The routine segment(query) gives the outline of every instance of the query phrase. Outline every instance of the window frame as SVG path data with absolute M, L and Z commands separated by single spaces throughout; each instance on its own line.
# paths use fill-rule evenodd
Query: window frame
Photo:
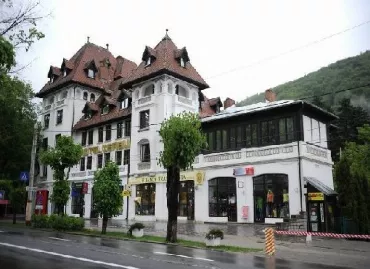
M 86 146 L 87 144 L 87 131 L 82 131 L 81 140 L 81 146 Z
M 87 156 L 86 166 L 86 170 L 92 170 L 92 156 Z
M 145 163 L 150 163 L 151 159 L 150 154 L 150 144 L 148 143 L 142 143 L 144 144 L 140 144 L 140 162 Z M 145 152 L 145 149 L 148 149 L 148 152 Z
M 99 169 L 103 167 L 103 154 L 97 154 L 97 169 Z
M 125 120 L 124 122 L 125 126 L 124 131 L 124 136 L 127 137 L 131 137 L 131 120 Z
M 93 143 L 94 138 L 93 140 L 94 136 L 94 130 L 92 129 L 93 130 L 89 130 L 88 133 L 88 140 L 87 144 L 89 145 L 93 145 L 94 141 Z
M 122 165 L 122 161 L 123 157 L 122 159 L 123 152 L 121 149 L 120 151 L 116 151 L 115 154 L 115 161 L 118 166 L 121 166 Z
M 80 160 L 80 171 L 85 171 L 86 169 L 85 161 L 85 157 L 82 157 Z
M 128 165 L 130 162 L 130 149 L 125 149 L 127 150 L 123 150 L 123 165 Z
M 111 124 L 109 124 L 105 126 L 105 131 L 106 135 L 105 137 L 105 141 L 111 141 L 112 137 L 112 131 Z
M 154 183 L 147 183 L 145 184 L 140 184 L 136 185 L 135 197 L 140 197 L 141 201 L 140 205 L 139 203 L 135 204 L 135 215 L 148 215 L 150 216 L 155 215 L 156 188 L 156 184 Z M 145 208 L 143 207 L 145 206 L 147 207 L 146 211 L 148 211 L 148 213 L 144 213 Z M 145 200 L 148 202 L 144 205 Z M 148 192 L 144 196 L 144 192 Z M 145 197 L 146 199 L 144 199 L 141 197 Z M 154 194 L 154 198 L 153 200 L 153 196 Z
M 109 152 L 105 152 L 104 155 L 104 166 L 108 165 L 107 164 L 107 158 L 109 162 L 110 160 L 111 162 L 111 153 Z
M 99 127 L 98 130 L 98 143 L 102 143 L 104 140 L 104 127 Z
M 57 110 L 56 121 L 56 125 L 62 124 L 63 122 L 63 109 L 59 110 Z
M 139 125 L 140 130 L 147 129 L 149 128 L 150 124 L 150 110 L 143 110 L 145 111 L 140 111 L 139 116 Z M 146 112 L 148 116 L 146 118 Z
M 45 130 L 47 128 L 49 128 L 50 122 L 50 113 L 49 113 L 45 115 L 44 116 L 44 126 Z
M 116 139 L 118 139 L 122 138 L 123 134 L 123 121 L 119 121 L 121 122 L 118 122 L 116 126 L 117 126 Z
M 94 79 L 95 77 L 95 71 L 93 69 L 89 68 L 87 71 L 87 74 L 88 78 Z

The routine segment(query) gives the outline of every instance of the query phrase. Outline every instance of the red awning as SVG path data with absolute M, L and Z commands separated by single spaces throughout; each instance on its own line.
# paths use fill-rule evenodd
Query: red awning
M 0 200 L 0 205 L 8 205 L 9 204 L 9 200 Z

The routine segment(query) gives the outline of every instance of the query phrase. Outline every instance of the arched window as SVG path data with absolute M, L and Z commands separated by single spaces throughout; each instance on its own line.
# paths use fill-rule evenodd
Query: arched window
M 154 94 L 154 84 L 152 84 L 148 86 L 144 89 L 144 97 L 149 96 L 153 94 Z
M 208 181 L 209 189 L 209 217 L 227 217 L 229 221 L 237 221 L 237 210 L 236 187 L 236 181 L 234 177 L 218 177 L 220 178 L 215 178 Z
M 83 94 L 83 100 L 87 100 L 88 98 L 88 94 L 89 93 L 85 92 Z
M 183 87 L 179 85 L 176 85 L 176 95 L 178 95 L 183 97 L 188 98 L 188 91 Z
M 264 174 L 257 176 L 253 177 L 254 203 L 255 218 L 255 222 L 264 222 L 266 218 L 289 218 L 289 193 L 288 176 L 284 174 Z
M 90 102 L 95 102 L 95 94 L 92 93 L 90 96 Z

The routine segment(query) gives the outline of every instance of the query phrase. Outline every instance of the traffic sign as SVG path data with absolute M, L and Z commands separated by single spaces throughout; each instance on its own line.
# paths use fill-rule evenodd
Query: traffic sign
M 33 191 L 33 192 L 37 190 L 37 187 L 32 187 L 26 186 L 26 191 Z
M 20 180 L 23 181 L 28 181 L 29 179 L 29 173 L 26 171 L 22 171 L 20 174 Z

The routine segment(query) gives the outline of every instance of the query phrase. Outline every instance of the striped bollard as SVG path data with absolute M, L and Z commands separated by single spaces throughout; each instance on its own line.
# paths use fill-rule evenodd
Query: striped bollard
M 271 256 L 275 254 L 275 243 L 274 232 L 273 228 L 269 228 L 265 229 L 265 251 L 266 255 L 267 255 Z

